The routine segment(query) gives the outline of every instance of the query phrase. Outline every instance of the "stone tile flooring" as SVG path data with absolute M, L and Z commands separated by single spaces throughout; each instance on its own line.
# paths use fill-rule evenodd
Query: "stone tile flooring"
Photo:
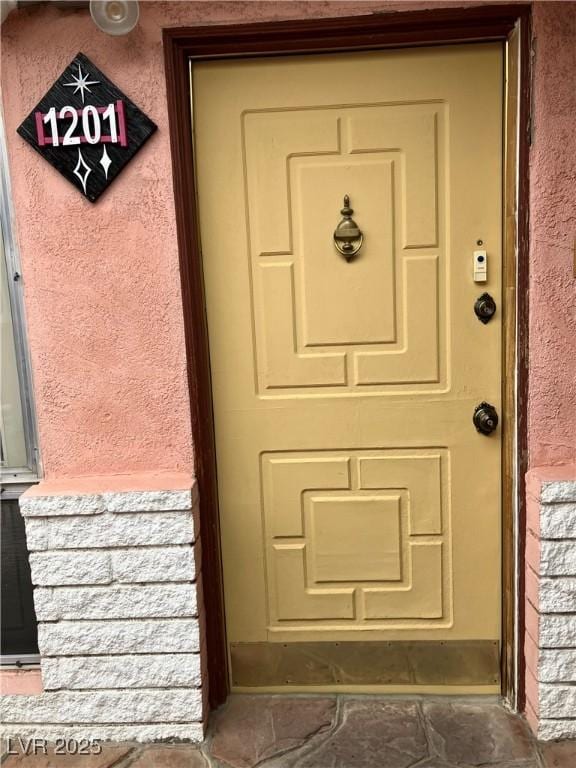
M 106 744 L 101 755 L 83 757 L 46 755 L 3 755 L 2 768 L 255 768 L 421 768 L 576 768 L 576 742 L 537 743 L 523 719 L 508 712 L 494 700 L 462 699 L 331 696 L 245 696 L 235 695 L 212 718 L 206 742 L 200 747 L 182 744 Z

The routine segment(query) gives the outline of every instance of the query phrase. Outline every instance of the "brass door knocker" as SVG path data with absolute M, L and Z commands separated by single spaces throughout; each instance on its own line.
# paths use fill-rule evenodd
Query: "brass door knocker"
M 348 195 L 344 195 L 344 206 L 341 210 L 342 218 L 335 230 L 333 236 L 335 246 L 339 253 L 349 262 L 357 255 L 361 248 L 363 243 L 363 234 L 356 223 L 352 218 L 353 210 L 350 206 L 350 199 Z

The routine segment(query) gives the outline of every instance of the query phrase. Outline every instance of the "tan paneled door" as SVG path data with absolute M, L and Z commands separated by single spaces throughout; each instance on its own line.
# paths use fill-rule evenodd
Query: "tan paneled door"
M 200 216 L 214 400 L 227 631 L 233 689 L 443 691 L 498 691 L 501 588 L 500 499 L 501 445 L 499 428 L 487 437 L 471 423 L 475 407 L 484 400 L 501 409 L 501 312 L 485 325 L 474 313 L 475 299 L 487 290 L 500 308 L 501 254 L 501 162 L 503 59 L 500 44 L 484 44 L 362 53 L 208 62 L 193 65 L 192 86 Z M 347 194 L 364 241 L 357 257 L 345 260 L 332 239 Z M 474 282 L 474 251 L 487 250 L 487 282 Z

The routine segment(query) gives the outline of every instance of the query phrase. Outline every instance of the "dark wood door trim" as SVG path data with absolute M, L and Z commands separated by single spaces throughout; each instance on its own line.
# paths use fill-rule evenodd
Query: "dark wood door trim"
M 294 21 L 168 28 L 163 32 L 177 233 L 178 238 L 192 428 L 195 450 L 195 467 L 199 487 L 202 548 L 202 571 L 205 603 L 210 707 L 215 708 L 224 701 L 228 692 L 227 652 L 224 615 L 214 431 L 207 327 L 195 181 L 189 81 L 189 61 L 223 58 L 348 51 L 467 42 L 507 41 L 512 34 L 520 35 L 520 76 L 518 122 L 518 160 L 519 164 L 518 211 L 516 253 L 518 281 L 516 359 L 519 386 L 516 415 L 517 450 L 510 462 L 516 466 L 516 497 L 504 498 L 504 566 L 523 574 L 522 552 L 515 552 L 512 531 L 516 524 L 521 538 L 524 525 L 524 477 L 527 465 L 527 410 L 528 290 L 528 166 L 530 90 L 530 30 L 531 8 L 528 4 L 508 4 Z M 513 669 L 518 665 L 520 685 L 522 680 L 522 658 L 514 659 L 513 593 L 509 593 L 509 585 L 515 583 L 513 570 L 504 578 L 503 692 L 523 704 L 523 691 L 514 691 Z M 518 610 L 522 613 L 523 587 L 521 583 Z M 518 647 L 522 648 L 523 638 L 518 637 Z

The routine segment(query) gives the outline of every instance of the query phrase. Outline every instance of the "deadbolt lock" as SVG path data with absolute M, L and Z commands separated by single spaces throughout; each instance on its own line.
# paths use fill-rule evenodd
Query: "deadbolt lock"
M 496 311 L 496 304 L 490 293 L 483 293 L 476 301 L 474 305 L 474 311 L 479 320 L 484 324 L 488 323 L 494 315 Z
M 486 402 L 482 402 L 474 409 L 473 422 L 478 432 L 485 435 L 489 435 L 497 428 L 498 422 L 498 416 L 495 407 Z

